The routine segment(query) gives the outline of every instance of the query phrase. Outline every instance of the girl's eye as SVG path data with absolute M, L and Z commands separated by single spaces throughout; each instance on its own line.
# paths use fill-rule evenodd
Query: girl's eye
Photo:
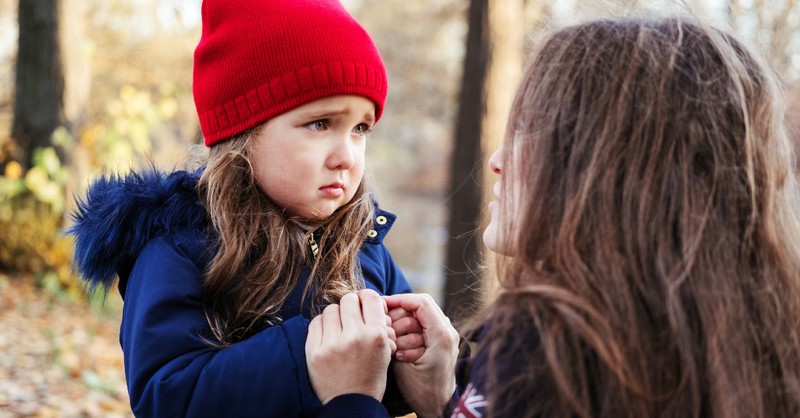
M 365 123 L 361 123 L 354 128 L 354 133 L 364 136 L 369 134 L 371 131 L 371 126 Z
M 312 122 L 307 125 L 307 127 L 313 131 L 320 132 L 325 131 L 328 127 L 329 122 L 324 119 L 320 119 L 322 120 L 317 120 Z

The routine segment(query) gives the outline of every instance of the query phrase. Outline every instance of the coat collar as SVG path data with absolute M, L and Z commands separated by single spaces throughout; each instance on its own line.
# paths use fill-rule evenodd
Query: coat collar
M 373 228 L 369 231 L 365 242 L 373 244 L 380 244 L 388 233 L 396 219 L 396 215 L 392 213 L 383 210 L 378 207 L 377 203 L 374 203 L 376 209 L 373 221 Z

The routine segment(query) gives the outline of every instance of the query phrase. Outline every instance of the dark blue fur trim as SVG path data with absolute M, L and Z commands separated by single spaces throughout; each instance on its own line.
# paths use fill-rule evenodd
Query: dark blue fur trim
M 196 190 L 199 173 L 177 171 L 170 174 L 162 173 L 152 167 L 139 172 L 131 172 L 123 176 L 114 175 L 100 178 L 90 186 L 84 199 L 78 199 L 76 211 L 70 215 L 75 224 L 66 233 L 74 236 L 75 244 L 74 264 L 91 292 L 101 286 L 107 291 L 120 271 L 128 271 L 141 250 L 154 236 L 172 233 L 188 227 L 200 228 L 207 223 L 207 213 L 198 198 Z

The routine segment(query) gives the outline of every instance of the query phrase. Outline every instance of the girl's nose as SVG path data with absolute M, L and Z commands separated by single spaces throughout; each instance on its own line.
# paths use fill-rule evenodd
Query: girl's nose
M 499 147 L 490 157 L 488 163 L 489 168 L 496 174 L 501 174 L 502 172 L 503 146 Z
M 356 146 L 352 141 L 349 135 L 342 135 L 342 137 L 336 140 L 328 160 L 328 163 L 331 169 L 343 169 L 345 170 L 351 168 L 355 163 Z

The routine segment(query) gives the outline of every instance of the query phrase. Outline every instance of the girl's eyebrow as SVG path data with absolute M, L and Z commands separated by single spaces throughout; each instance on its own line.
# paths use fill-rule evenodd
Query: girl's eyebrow
M 297 116 L 304 119 L 319 119 L 347 115 L 354 113 L 350 108 L 344 107 L 337 107 L 335 108 L 330 108 L 311 110 L 301 113 Z M 363 119 L 372 124 L 375 120 L 374 112 L 370 111 L 364 113 Z

